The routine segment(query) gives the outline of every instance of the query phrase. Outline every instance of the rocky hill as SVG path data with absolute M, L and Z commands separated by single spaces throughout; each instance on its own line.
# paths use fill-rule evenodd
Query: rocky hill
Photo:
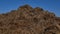
M 0 34 L 60 34 L 60 17 L 58 17 L 53 13 L 46 11 L 41 8 L 37 7 L 36 8 L 32 8 L 32 7 L 28 5 L 23 5 L 25 6 L 21 6 L 16 10 L 12 10 L 11 12 L 4 14 L 0 14 Z

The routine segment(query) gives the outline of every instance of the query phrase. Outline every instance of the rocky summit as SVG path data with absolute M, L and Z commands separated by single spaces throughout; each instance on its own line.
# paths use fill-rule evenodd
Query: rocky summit
M 60 34 L 60 17 L 57 17 L 54 13 L 50 12 L 38 7 L 34 8 L 30 7 L 32 6 L 26 5 L 22 5 L 24 6 L 20 6 L 17 10 L 10 10 L 12 11 L 4 14 L 0 14 L 0 34 Z

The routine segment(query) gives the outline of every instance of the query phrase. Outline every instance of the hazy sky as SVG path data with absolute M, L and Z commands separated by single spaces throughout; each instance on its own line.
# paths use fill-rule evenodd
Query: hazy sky
M 37 7 L 37 6 L 49 11 L 53 12 L 58 16 L 60 16 L 60 0 L 0 0 L 0 13 L 5 13 L 10 11 L 14 9 L 17 9 L 19 6 L 27 4 L 31 5 L 33 7 Z

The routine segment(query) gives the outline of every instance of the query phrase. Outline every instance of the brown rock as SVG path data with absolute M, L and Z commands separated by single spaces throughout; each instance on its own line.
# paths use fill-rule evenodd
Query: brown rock
M 20 7 L 16 10 L 12 10 L 11 12 L 4 14 L 0 14 L 0 34 L 60 34 L 60 17 L 55 16 L 55 14 L 44 10 L 43 9 L 38 7 L 34 8 L 33 8 L 28 5 L 25 5 Z

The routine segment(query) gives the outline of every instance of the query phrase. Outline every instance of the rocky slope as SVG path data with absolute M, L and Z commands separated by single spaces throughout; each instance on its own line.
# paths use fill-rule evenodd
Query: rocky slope
M 11 12 L 4 14 L 0 14 L 0 34 L 60 34 L 60 17 L 55 16 L 55 14 L 44 10 L 43 9 L 38 7 L 34 8 L 32 8 L 32 7 L 28 5 L 23 5 L 25 6 L 21 6 L 16 10 L 12 10 Z

